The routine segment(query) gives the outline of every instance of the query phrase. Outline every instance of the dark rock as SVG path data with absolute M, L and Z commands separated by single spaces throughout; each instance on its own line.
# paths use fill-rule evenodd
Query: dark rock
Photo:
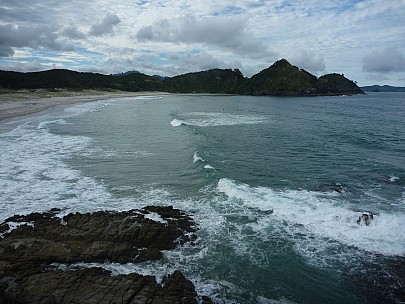
M 189 241 L 196 228 L 192 219 L 181 211 L 172 207 L 158 207 L 150 206 L 143 209 L 123 212 L 112 212 L 102 211 L 84 214 L 78 213 L 66 215 L 63 219 L 55 217 L 57 210 L 45 213 L 35 213 L 23 216 L 12 216 L 6 222 L 29 222 L 31 225 L 23 224 L 0 239 L 0 298 L 6 299 L 6 303 L 112 303 L 116 302 L 133 303 L 196 303 L 197 295 L 191 282 L 186 279 L 178 270 L 165 278 L 162 286 L 157 283 L 154 277 L 135 274 L 112 276 L 110 272 L 98 268 L 80 269 L 65 271 L 49 268 L 50 263 L 102 262 L 107 261 L 121 263 L 135 262 L 134 263 L 161 259 L 162 255 L 161 250 L 168 250 Z M 161 217 L 163 221 L 155 221 L 144 216 L 152 212 Z
M 50 211 L 42 213 L 36 212 L 26 215 L 15 215 L 5 220 L 5 223 L 10 222 L 15 222 L 19 223 L 24 222 L 33 222 L 37 221 L 41 219 L 50 219 L 60 212 L 61 212 L 61 209 L 57 208 L 51 208 Z
M 8 224 L 4 223 L 0 225 L 0 233 L 3 233 L 9 230 L 10 228 Z
M 356 224 L 362 225 L 360 224 L 365 224 L 366 226 L 370 225 L 370 224 L 374 217 L 373 213 L 368 211 L 366 211 L 361 214 L 356 222 L 358 223 Z
M 6 220 L 17 222 L 32 222 L 33 226 L 23 225 L 11 232 L 0 244 L 0 252 L 4 252 L 3 260 L 12 260 L 17 257 L 22 258 L 29 257 L 31 261 L 45 262 L 56 261 L 65 263 L 82 262 L 103 262 L 107 260 L 121 263 L 151 260 L 155 260 L 161 257 L 160 250 L 174 249 L 178 245 L 190 240 L 188 233 L 195 231 L 194 224 L 190 217 L 173 208 L 162 207 L 162 211 L 158 207 L 151 209 L 166 220 L 166 224 L 143 217 L 145 213 L 149 213 L 148 209 L 138 211 L 134 210 L 123 212 L 109 212 L 103 211 L 84 214 L 77 213 L 68 215 L 63 218 L 63 223 L 60 219 L 47 214 L 41 214 L 37 213 L 25 216 L 16 216 Z
M 197 293 L 195 292 L 193 284 L 188 280 L 184 276 L 181 272 L 175 271 L 174 273 L 165 277 L 162 282 L 163 287 L 158 293 L 157 291 L 155 302 L 151 303 L 176 303 L 180 297 L 180 303 L 197 303 L 196 301 Z
M 202 296 L 201 299 L 201 304 L 212 304 L 214 303 L 210 298 L 206 296 Z
M 179 303 L 188 303 L 192 304 L 197 303 L 196 299 L 197 295 L 194 288 L 193 284 L 184 277 L 181 273 L 177 271 L 165 278 L 165 282 L 163 286 L 157 283 L 154 277 L 135 274 L 112 276 L 111 273 L 100 268 L 90 268 L 88 269 L 82 269 L 65 271 L 59 270 L 46 271 L 29 277 L 20 278 L 17 282 L 18 286 L 18 292 L 14 293 L 6 292 L 7 298 L 11 301 L 17 300 L 21 303 L 98 303 Z

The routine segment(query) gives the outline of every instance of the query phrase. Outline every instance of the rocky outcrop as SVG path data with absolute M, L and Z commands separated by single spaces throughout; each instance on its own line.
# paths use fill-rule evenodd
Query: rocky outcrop
M 40 272 L 30 276 L 23 277 L 13 281 L 8 277 L 8 282 L 4 280 L 0 286 L 8 301 L 18 303 L 64 303 L 68 304 L 77 303 L 158 303 L 197 303 L 197 295 L 191 282 L 185 278 L 181 272 L 176 271 L 171 275 L 166 276 L 162 284 L 157 284 L 154 277 L 150 276 L 143 276 L 135 273 L 126 275 L 111 276 L 111 273 L 100 268 L 91 268 L 66 271 L 58 270 L 51 270 Z M 10 289 L 8 286 L 12 284 L 16 284 L 16 288 Z
M 6 232 L 0 242 L 0 298 L 6 299 L 2 303 L 196 303 L 197 296 L 193 284 L 185 278 L 183 274 L 177 271 L 165 277 L 161 284 L 157 283 L 154 277 L 135 274 L 112 276 L 110 272 L 99 268 L 84 268 L 80 269 L 68 267 L 65 271 L 52 266 L 56 263 L 71 264 L 81 262 L 98 262 L 135 263 L 161 259 L 163 250 L 169 250 L 185 243 L 193 241 L 196 229 L 193 221 L 189 216 L 174 208 L 149 206 L 142 209 L 122 212 L 110 212 L 104 211 L 83 214 L 79 213 L 66 215 L 62 218 L 56 216 L 58 209 L 45 213 L 34 213 L 24 216 L 15 216 L 8 219 L 0 226 L 4 232 L 10 226 L 21 225 L 10 232 Z M 210 299 L 204 298 L 207 304 Z

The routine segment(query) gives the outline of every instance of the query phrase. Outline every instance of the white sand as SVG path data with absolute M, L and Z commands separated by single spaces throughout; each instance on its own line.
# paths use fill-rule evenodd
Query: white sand
M 53 92 L 41 90 L 35 91 L 19 91 L 3 93 L 0 94 L 0 121 L 20 116 L 28 115 L 46 110 L 53 106 L 74 104 L 108 99 L 113 98 L 149 95 L 158 95 L 167 94 L 169 93 L 151 92 L 108 92 L 88 90 L 88 91 L 75 92 L 63 91 Z

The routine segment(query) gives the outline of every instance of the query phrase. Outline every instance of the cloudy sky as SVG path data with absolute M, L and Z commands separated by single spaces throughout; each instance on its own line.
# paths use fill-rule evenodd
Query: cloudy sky
M 0 0 L 0 69 L 19 71 L 36 71 L 54 68 L 66 68 L 78 71 L 88 71 L 109 74 L 132 70 L 137 70 L 150 75 L 156 74 L 170 76 L 213 68 L 238 68 L 249 77 L 282 58 L 319 76 L 331 72 L 344 73 L 349 79 L 356 80 L 359 85 L 384 84 L 405 86 L 405 0 L 223 0 L 94 0 L 90 1 L 76 0 Z

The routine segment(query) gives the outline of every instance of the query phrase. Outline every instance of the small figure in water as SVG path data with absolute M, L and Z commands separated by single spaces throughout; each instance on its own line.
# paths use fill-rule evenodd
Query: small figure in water
M 361 216 L 360 215 L 357 221 L 355 222 L 360 225 L 363 221 L 367 227 L 371 222 L 373 219 L 373 214 L 371 212 L 367 211 L 365 212 L 363 212 Z

